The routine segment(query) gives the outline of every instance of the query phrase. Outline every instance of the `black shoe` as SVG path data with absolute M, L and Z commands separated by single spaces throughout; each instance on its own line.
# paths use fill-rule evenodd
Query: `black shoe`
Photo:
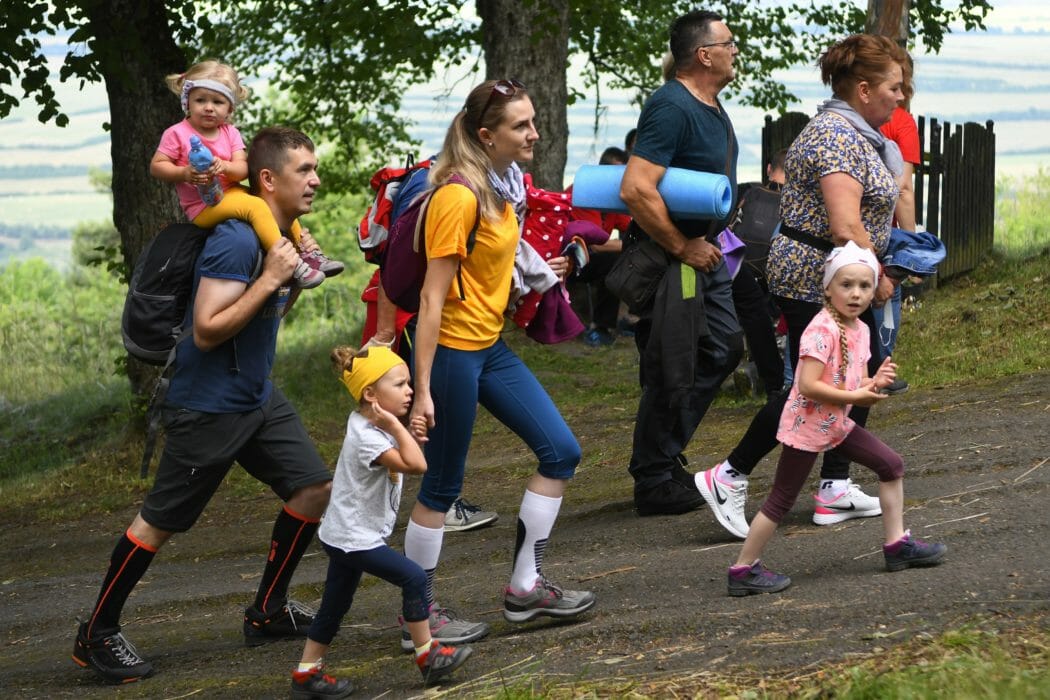
M 278 609 L 268 614 L 262 613 L 253 606 L 245 610 L 243 628 L 246 646 L 256 646 L 280 639 L 305 637 L 314 617 L 314 612 L 296 601 L 288 600 Z
M 662 482 L 654 487 L 642 490 L 636 486 L 634 496 L 635 508 L 640 516 L 663 515 L 676 515 L 692 511 L 704 504 L 704 499 L 695 486 L 695 481 L 687 486 L 672 478 Z
M 325 667 L 321 666 L 306 672 L 293 671 L 290 696 L 296 700 L 317 700 L 346 698 L 353 693 L 354 687 L 350 680 L 338 680 L 323 673 Z
M 151 675 L 154 671 L 151 663 L 140 657 L 134 647 L 118 629 L 110 634 L 89 639 L 86 635 L 87 623 L 83 622 L 79 627 L 72 656 L 73 661 L 82 668 L 91 667 L 106 683 L 119 684 L 134 682 Z
M 684 468 L 688 463 L 685 455 L 678 455 L 677 460 L 671 471 L 671 478 L 688 489 L 695 489 L 695 476 Z
M 895 395 L 904 393 L 909 390 L 909 383 L 902 379 L 898 378 L 882 390 L 882 393 L 889 395 Z

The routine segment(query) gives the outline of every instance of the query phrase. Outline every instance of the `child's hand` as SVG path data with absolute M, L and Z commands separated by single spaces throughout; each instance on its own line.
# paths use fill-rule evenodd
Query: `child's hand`
M 885 358 L 872 379 L 876 390 L 880 390 L 889 386 L 896 378 L 896 373 L 897 365 L 891 361 L 891 357 Z
M 389 433 L 393 433 L 400 424 L 398 418 L 378 404 L 375 400 L 367 402 L 371 410 L 371 414 L 370 418 L 374 425 Z
M 229 164 L 227 161 L 217 158 L 213 158 L 212 164 L 208 171 L 209 176 L 212 178 L 216 178 L 225 173 Z
M 887 395 L 879 393 L 876 389 L 873 381 L 868 380 L 857 389 L 851 392 L 851 398 L 849 403 L 856 406 L 869 407 L 882 400 L 888 398 Z
M 422 444 L 428 441 L 427 432 L 427 422 L 425 417 L 421 415 L 418 415 L 411 418 L 410 421 L 409 429 L 413 437 L 418 443 Z

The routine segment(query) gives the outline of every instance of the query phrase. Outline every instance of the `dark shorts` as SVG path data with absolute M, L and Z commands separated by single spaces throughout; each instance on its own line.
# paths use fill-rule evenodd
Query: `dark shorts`
M 167 532 L 184 532 L 192 527 L 236 460 L 253 477 L 269 486 L 278 497 L 286 502 L 298 489 L 331 480 L 331 473 L 322 460 L 293 407 L 275 386 L 269 401 L 258 409 L 244 413 L 214 414 L 164 406 L 163 413 L 166 441 L 153 486 L 141 509 L 142 518 L 152 526 Z

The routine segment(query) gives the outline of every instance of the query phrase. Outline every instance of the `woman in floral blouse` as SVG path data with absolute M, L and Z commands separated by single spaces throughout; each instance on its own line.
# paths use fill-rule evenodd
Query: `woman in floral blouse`
M 785 163 L 787 178 L 781 201 L 781 235 L 774 238 L 766 267 L 771 290 L 788 323 L 792 366 L 797 365 L 801 334 L 823 305 L 822 273 L 825 259 L 832 248 L 852 241 L 881 257 L 887 247 L 903 161 L 896 145 L 878 132 L 903 97 L 906 52 L 889 38 L 870 35 L 852 35 L 830 47 L 818 60 L 823 82 L 832 88 L 833 96 L 818 108 L 818 113 L 791 145 Z M 776 430 L 787 392 L 771 400 L 755 416 L 745 436 L 725 461 L 703 473 L 701 490 L 720 523 L 736 536 L 746 536 L 748 527 L 744 512 L 748 474 L 761 459 L 776 446 Z M 832 524 L 852 518 L 881 515 L 878 500 L 862 492 L 848 477 L 849 462 L 832 451 L 825 456 L 813 519 L 816 524 Z M 891 280 L 880 274 L 874 304 L 882 304 L 894 293 Z M 868 408 L 855 407 L 849 416 L 862 427 L 866 421 Z M 874 322 L 870 308 L 860 318 L 873 329 Z M 881 357 L 875 348 L 872 357 Z

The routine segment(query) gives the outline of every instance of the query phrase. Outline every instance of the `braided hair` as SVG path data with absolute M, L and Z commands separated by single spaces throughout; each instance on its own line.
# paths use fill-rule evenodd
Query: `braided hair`
M 841 377 L 844 382 L 846 371 L 850 361 L 850 353 L 848 347 L 848 341 L 846 329 L 840 313 L 831 305 L 829 297 L 825 297 L 825 307 L 838 327 L 840 333 L 839 342 L 841 358 L 841 371 L 837 374 L 833 374 L 833 379 L 835 386 L 839 384 L 838 377 Z

